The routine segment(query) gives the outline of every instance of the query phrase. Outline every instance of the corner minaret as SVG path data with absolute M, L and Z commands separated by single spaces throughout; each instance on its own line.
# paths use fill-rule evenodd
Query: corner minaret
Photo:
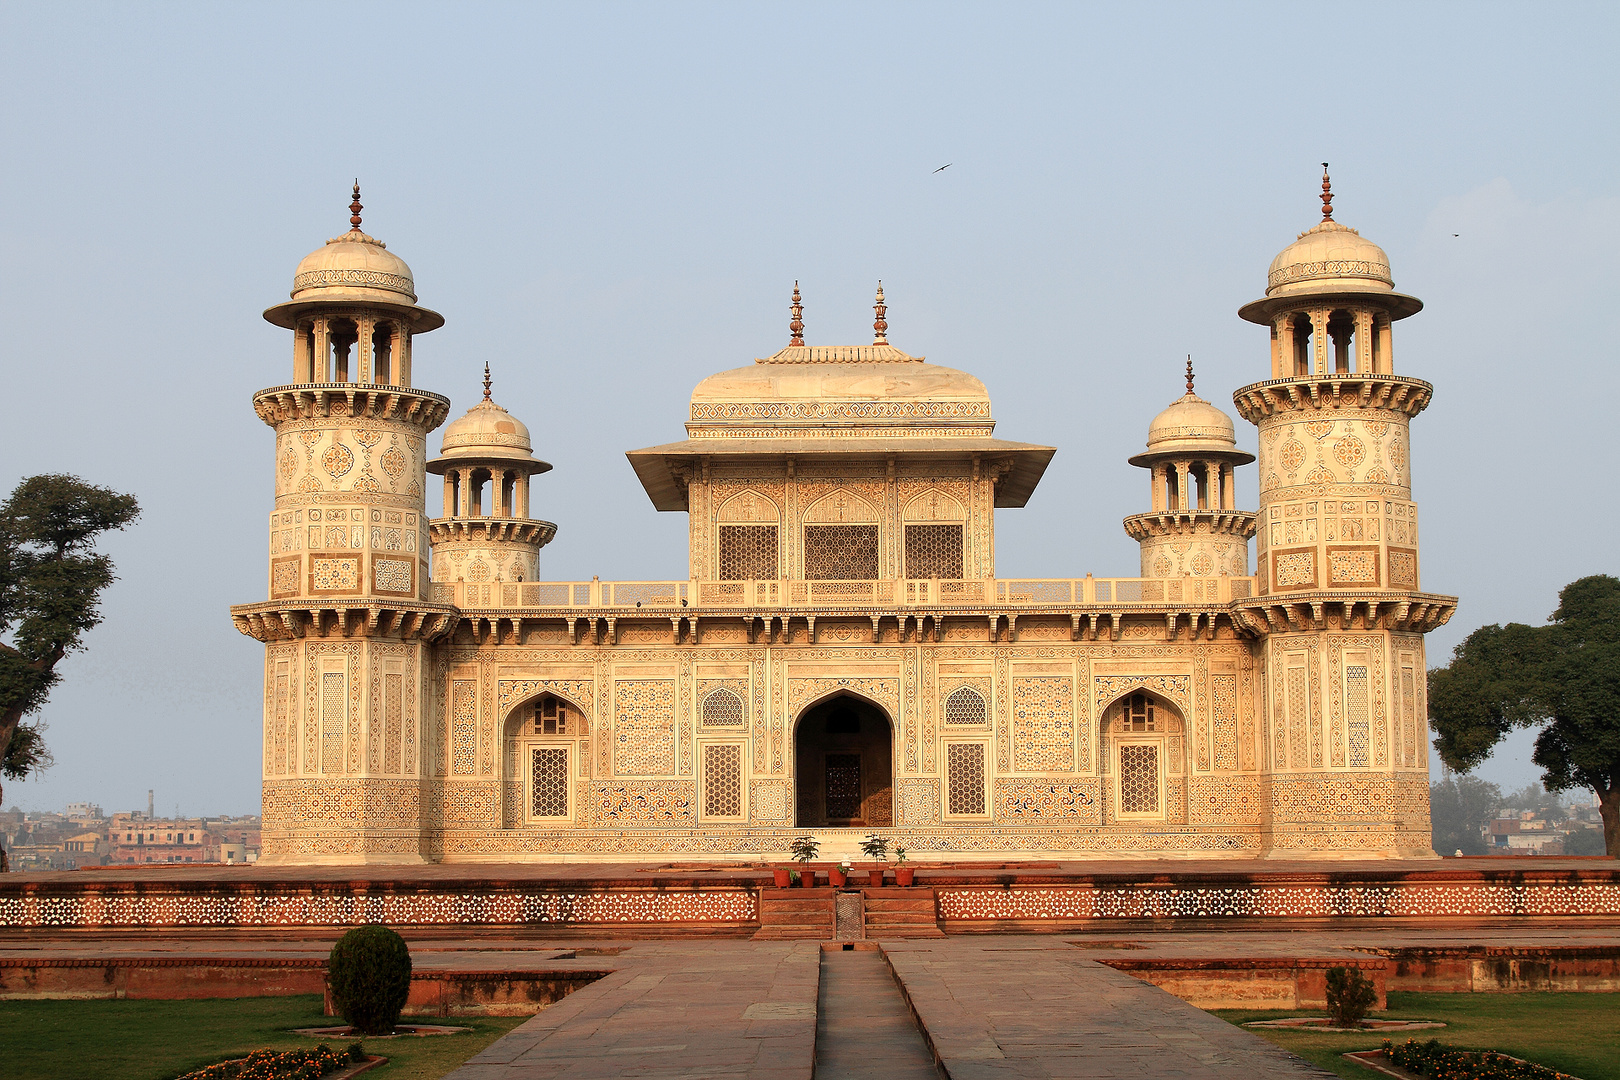
M 1258 427 L 1260 488 L 1255 598 L 1234 605 L 1234 620 L 1259 639 L 1270 791 L 1268 848 L 1277 856 L 1383 854 L 1430 855 L 1424 634 L 1450 618 L 1456 598 L 1420 593 L 1417 508 L 1413 498 L 1408 422 L 1428 405 L 1433 389 L 1427 382 L 1394 374 L 1392 324 L 1421 310 L 1419 299 L 1395 291 L 1385 251 L 1333 219 L 1332 190 L 1324 165 L 1322 218 L 1272 261 L 1265 297 L 1241 307 L 1239 317 L 1270 328 L 1270 378 L 1239 389 L 1233 397 L 1241 416 Z
M 411 387 L 412 338 L 444 324 L 441 315 L 417 305 L 413 277 L 405 262 L 360 228 L 359 184 L 355 184 L 349 230 L 305 258 L 295 272 L 290 299 L 265 311 L 266 321 L 293 332 L 293 380 L 255 393 L 254 410 L 275 432 L 275 508 L 269 519 L 268 602 L 232 608 L 237 628 L 267 645 L 264 727 L 264 862 L 395 862 L 423 860 L 420 780 L 429 774 L 422 719 L 429 706 L 427 643 L 450 629 L 453 609 L 428 602 L 428 534 L 424 503 L 426 437 L 447 416 L 447 398 Z M 339 779 L 345 793 L 341 804 L 329 797 Z
M 534 581 L 537 575 L 537 554 L 556 535 L 556 524 L 529 518 L 530 477 L 549 471 L 553 466 L 534 457 L 528 427 L 492 400 L 489 368 L 486 362 L 483 398 L 470 411 L 445 427 L 440 456 L 427 464 L 428 471 L 444 477 L 443 517 L 430 523 L 435 581 L 476 583 Z
M 1237 449 L 1233 422 L 1224 412 L 1195 394 L 1192 361 L 1188 358 L 1185 394 L 1156 416 L 1149 427 L 1146 452 L 1130 457 L 1129 463 L 1151 471 L 1152 511 L 1125 518 L 1124 530 L 1141 545 L 1142 577 L 1217 576 L 1248 577 L 1248 538 L 1254 533 L 1255 513 L 1235 509 L 1235 468 L 1254 461 L 1254 455 Z

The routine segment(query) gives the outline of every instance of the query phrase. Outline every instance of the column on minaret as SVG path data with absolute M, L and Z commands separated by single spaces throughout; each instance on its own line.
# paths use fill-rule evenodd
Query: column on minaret
M 1376 373 L 1372 362 L 1373 314 L 1369 309 L 1358 309 L 1353 313 L 1355 330 L 1355 371 L 1360 374 Z
M 393 362 L 395 366 L 394 383 L 407 388 L 411 385 L 411 332 L 404 323 L 400 321 L 397 325 L 394 347 L 395 354 Z
M 330 320 L 326 317 L 322 316 L 314 319 L 312 367 L 313 378 L 309 381 L 316 383 L 325 383 L 331 381 L 330 365 L 331 361 Z
M 491 491 L 488 516 L 498 518 L 507 516 L 505 504 L 505 481 L 507 474 L 507 470 L 501 469 L 491 469 L 491 479 L 490 483 Z
M 373 384 L 373 362 L 374 336 L 376 321 L 372 315 L 361 314 L 356 317 L 357 328 L 355 370 L 354 381 L 363 384 Z
M 456 502 L 455 475 L 454 470 L 445 470 L 444 480 L 443 517 L 454 518 L 458 516 Z
M 1173 463 L 1177 472 L 1178 486 L 1178 496 L 1176 509 L 1184 511 L 1190 508 L 1189 495 L 1190 462 L 1186 460 L 1178 460 Z
M 1310 311 L 1309 315 L 1312 325 L 1312 339 L 1314 346 L 1310 374 L 1317 375 L 1327 374 L 1330 370 L 1331 360 L 1331 345 L 1327 328 L 1329 312 L 1325 309 L 1317 308 Z

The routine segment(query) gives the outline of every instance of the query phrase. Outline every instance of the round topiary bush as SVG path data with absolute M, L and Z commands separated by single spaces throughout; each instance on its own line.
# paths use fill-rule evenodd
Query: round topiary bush
M 392 1032 L 408 996 L 412 966 L 407 945 L 397 933 L 382 925 L 365 925 L 350 930 L 334 946 L 329 957 L 328 980 L 338 1013 L 361 1034 L 384 1035 Z

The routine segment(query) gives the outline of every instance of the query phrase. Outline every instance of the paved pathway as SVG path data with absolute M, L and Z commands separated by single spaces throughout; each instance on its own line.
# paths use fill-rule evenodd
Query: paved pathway
M 823 952 L 815 1051 L 815 1075 L 818 1080 L 941 1080 L 932 1055 L 882 954 L 876 950 L 834 951 Z
M 452 1080 L 745 1077 L 933 1080 L 938 1076 L 918 1049 L 925 1035 L 950 1080 L 1164 1077 L 1179 1080 L 1300 1080 L 1329 1074 L 1146 983 L 1098 964 L 1062 939 L 1022 936 L 884 943 L 885 952 L 833 953 L 823 970 L 819 943 L 729 942 L 640 944 L 616 959 L 620 969 L 542 1012 L 450 1075 Z M 885 968 L 890 966 L 924 1026 L 909 1025 Z

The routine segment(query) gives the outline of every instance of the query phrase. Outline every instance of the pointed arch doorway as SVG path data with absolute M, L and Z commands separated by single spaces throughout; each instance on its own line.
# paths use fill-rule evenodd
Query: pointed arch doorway
M 893 728 L 883 710 L 867 700 L 842 693 L 811 706 L 801 716 L 795 727 L 794 742 L 795 757 L 796 827 L 890 827 L 893 820 Z

